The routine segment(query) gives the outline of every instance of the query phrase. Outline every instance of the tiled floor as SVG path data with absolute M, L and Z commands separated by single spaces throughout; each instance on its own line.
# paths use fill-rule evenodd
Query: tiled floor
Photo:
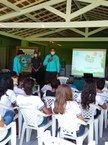
M 37 142 L 36 135 L 36 131 L 32 131 L 32 135 L 30 140 L 31 141 L 27 143 L 25 140 L 25 139 L 24 137 L 23 145 L 38 145 Z M 105 145 L 105 141 L 108 141 L 108 128 L 106 129 L 104 129 L 103 136 L 102 138 L 99 138 L 99 144 L 97 145 Z M 17 139 L 17 145 L 19 145 L 19 139 Z M 87 139 L 84 143 L 84 145 L 87 145 Z

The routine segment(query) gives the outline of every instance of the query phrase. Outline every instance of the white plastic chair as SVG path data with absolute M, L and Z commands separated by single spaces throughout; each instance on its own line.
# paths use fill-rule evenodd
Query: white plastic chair
M 83 135 L 79 137 L 77 137 L 76 133 L 77 129 L 77 125 L 80 124 L 80 125 L 82 124 L 86 126 L 88 125 L 87 123 L 77 118 L 78 117 L 73 118 L 70 123 L 68 121 L 68 123 L 63 120 L 66 118 L 65 114 L 62 115 L 58 114 L 53 114 L 52 119 L 52 127 L 53 125 L 52 130 L 52 134 L 55 138 L 56 130 L 56 124 L 57 126 L 56 122 L 58 121 L 58 128 L 60 128 L 59 130 L 59 134 L 60 138 L 67 138 L 71 139 L 76 140 L 76 145 L 82 145 L 84 140 L 88 135 L 89 139 L 90 142 L 90 138 L 89 135 L 90 135 L 88 127 L 85 128 L 85 131 Z M 66 127 L 67 126 L 69 127 Z
M 2 131 L 4 135 L 5 132 L 7 135 L 8 130 L 11 129 L 11 131 L 9 135 L 8 135 L 6 139 L 4 139 L 1 143 L 0 141 L 0 145 L 4 145 L 10 141 L 11 141 L 11 145 L 16 145 L 16 124 L 17 123 L 13 122 L 8 125 L 4 127 L 0 127 L 0 134 Z M 1 136 L 0 139 L 1 140 L 2 140 Z
M 50 130 L 48 130 L 44 132 L 42 138 L 42 142 L 43 140 L 44 145 L 77 145 L 69 141 L 65 140 L 61 138 L 51 136 Z M 95 145 L 95 141 L 91 141 L 87 144 L 90 145 Z M 106 143 L 106 145 L 107 145 L 107 144 Z
M 42 145 L 42 138 L 41 140 L 42 133 L 52 125 L 52 121 L 51 120 L 45 125 L 41 127 L 38 127 L 38 121 L 39 117 L 47 117 L 52 115 L 49 115 L 45 114 L 40 111 L 35 109 L 31 109 L 31 108 L 26 106 L 22 106 L 22 108 L 20 105 L 20 110 L 23 116 L 24 120 L 23 124 L 21 137 L 20 141 L 20 145 L 24 144 L 23 143 L 23 141 L 25 130 L 26 128 L 27 130 L 26 139 L 27 143 L 30 139 L 31 134 L 31 130 L 33 129 L 37 131 L 38 143 L 38 145 Z
M 105 121 L 104 119 L 105 123 L 105 129 L 106 129 L 108 124 L 107 120 L 108 116 L 107 117 L 108 111 L 108 102 L 106 103 L 107 107 L 104 111 L 104 117 Z
M 107 114 L 108 106 L 106 109 L 102 109 L 102 107 L 97 107 L 100 109 L 101 113 L 99 117 L 99 134 L 101 139 L 103 135 L 103 131 L 104 121 L 105 119 L 105 128 L 107 128 L 107 120 L 106 122 L 107 118 Z M 107 107 L 108 105 L 107 103 L 108 99 L 108 98 L 102 95 L 100 96 L 105 100 Z
M 105 128 L 107 125 L 107 109 L 102 109 L 100 106 L 101 114 L 99 116 L 99 134 L 101 139 L 103 135 L 103 131 L 104 121 L 105 119 Z
M 47 108 L 51 108 L 52 104 L 55 100 L 55 97 L 51 96 L 45 96 L 44 98 L 43 96 L 43 100 L 45 104 L 45 105 Z
M 69 78 L 64 76 L 59 76 L 58 78 L 60 82 L 60 84 L 66 84 L 66 83 Z
M 77 102 L 77 99 L 80 93 L 77 89 L 71 88 L 73 95 L 73 100 Z
M 12 110 L 17 109 L 19 111 L 17 112 L 19 113 L 15 114 L 14 119 L 15 122 L 16 120 L 17 118 L 18 120 L 18 135 L 20 139 L 21 133 L 22 121 L 23 119 L 21 114 L 19 110 L 19 107 L 18 106 L 9 108 L 9 107 L 1 103 L 0 102 L 0 106 L 1 106 L 6 109 L 9 110 L 7 109 Z
M 91 141 L 87 144 L 90 145 L 96 145 L 94 139 L 93 141 Z
M 51 134 L 49 130 L 48 130 L 44 132 L 42 138 L 42 142 L 43 140 L 44 145 L 76 145 L 73 143 L 68 141 L 61 138 L 59 138 L 51 136 Z
M 100 107 L 101 113 L 99 117 L 99 135 L 101 139 L 103 135 L 103 131 L 104 119 L 105 110 Z
M 18 136 L 20 140 L 22 128 L 23 121 L 23 117 L 21 111 L 20 113 L 20 108 L 18 111 Z
M 102 113 L 101 113 L 103 116 L 103 118 L 101 118 L 103 122 L 102 121 L 102 125 L 105 123 L 105 130 L 107 127 L 107 121 L 108 107 L 108 97 L 102 96 L 106 103 L 107 108 L 105 109 L 106 110 L 102 109 Z M 103 133 L 103 125 L 100 133 L 100 137 L 102 137 Z M 108 88 L 106 92 L 107 92 L 108 95 Z M 104 122 L 104 121 L 105 121 L 105 122 Z
M 107 124 L 108 126 L 107 120 L 108 108 L 107 108 L 104 113 L 105 117 L 105 129 L 107 129 Z
M 95 104 L 90 104 L 90 108 L 87 110 L 84 109 L 80 106 L 82 105 L 79 105 L 81 109 L 83 117 L 84 117 L 85 121 L 93 120 L 92 121 L 92 123 L 90 125 L 90 133 L 91 131 L 89 138 L 90 136 L 90 140 L 93 140 L 94 132 L 95 130 L 95 140 L 97 145 L 98 143 L 98 135 L 99 137 L 98 133 L 99 123 L 99 118 L 100 116 L 95 119 L 94 118 L 95 112 L 96 114 L 96 109 L 99 109 L 100 111 L 100 107 L 99 107 Z
M 108 142 L 105 142 L 105 145 L 108 145 Z
M 108 81 L 106 79 L 105 81 L 105 88 L 107 88 L 108 90 Z

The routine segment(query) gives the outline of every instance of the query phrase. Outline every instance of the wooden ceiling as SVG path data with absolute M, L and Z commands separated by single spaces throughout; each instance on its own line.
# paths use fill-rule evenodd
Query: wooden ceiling
M 14 38 L 24 40 L 36 42 L 37 41 L 108 41 L 108 0 L 0 0 L 0 34 L 3 35 Z

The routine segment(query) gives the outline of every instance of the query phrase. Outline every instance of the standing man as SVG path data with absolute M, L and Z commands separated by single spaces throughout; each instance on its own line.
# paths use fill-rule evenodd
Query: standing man
M 44 66 L 46 66 L 46 73 L 45 80 L 47 81 L 51 81 L 53 79 L 58 77 L 58 73 L 60 72 L 60 66 L 59 57 L 55 54 L 55 50 L 56 49 L 52 48 L 51 47 L 50 54 L 48 54 L 45 58 L 45 59 L 43 63 Z
M 14 57 L 13 64 L 13 71 L 16 72 L 17 76 L 20 76 L 22 73 L 22 69 L 21 58 L 24 53 L 22 50 L 18 50 L 18 52 L 16 56 Z
M 40 79 L 41 75 L 40 77 L 41 71 L 42 70 L 40 70 L 42 65 L 42 61 L 40 56 L 39 55 L 37 51 L 34 51 L 34 56 L 31 61 L 32 75 L 33 78 L 35 78 L 37 83 L 40 84 L 41 84 L 41 77 Z

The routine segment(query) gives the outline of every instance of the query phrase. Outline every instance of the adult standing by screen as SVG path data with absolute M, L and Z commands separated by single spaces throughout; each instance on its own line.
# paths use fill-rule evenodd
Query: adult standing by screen
M 40 76 L 41 72 L 42 62 L 41 57 L 40 57 L 38 52 L 36 51 L 34 51 L 34 56 L 31 60 L 32 76 L 34 78 L 35 78 L 37 83 L 40 84 L 41 84 L 41 78 L 40 80 L 41 74 Z
M 44 62 L 43 63 L 44 66 L 46 66 L 46 71 L 45 80 L 47 81 L 51 81 L 53 79 L 58 77 L 58 73 L 60 72 L 60 65 L 59 58 L 55 53 L 55 49 L 53 48 L 50 49 L 50 54 L 48 54 L 45 58 Z
M 14 58 L 13 63 L 13 71 L 16 72 L 17 76 L 20 76 L 22 73 L 22 69 L 21 58 L 23 54 L 24 56 L 24 52 L 22 50 L 18 50 L 17 54 Z

